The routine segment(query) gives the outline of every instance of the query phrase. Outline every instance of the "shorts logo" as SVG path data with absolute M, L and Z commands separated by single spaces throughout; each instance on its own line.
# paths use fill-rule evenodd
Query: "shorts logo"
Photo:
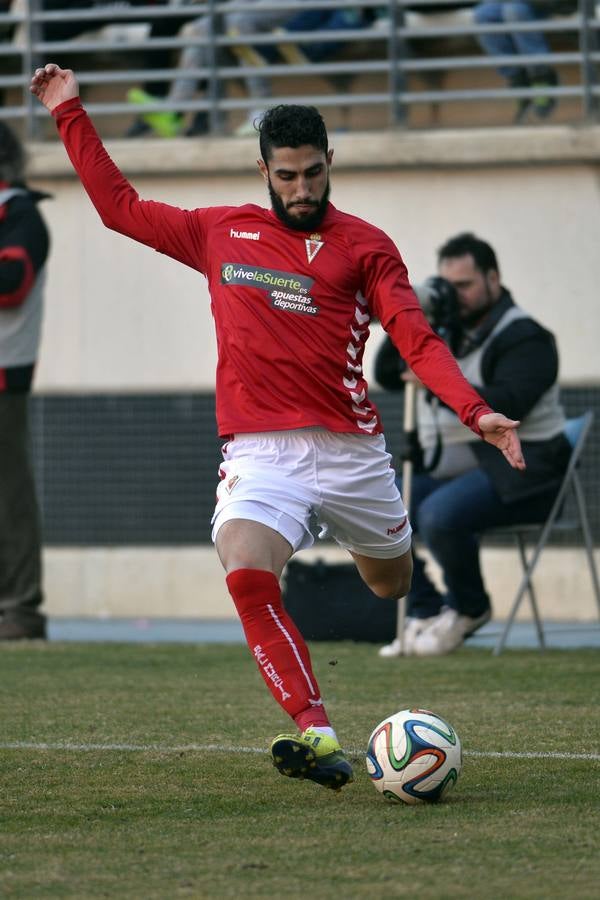
M 387 536 L 397 534 L 403 529 L 407 522 L 407 517 L 405 517 L 396 527 L 387 529 Z
M 225 488 L 228 494 L 231 494 L 233 490 L 239 481 L 241 477 L 238 475 L 234 475 L 226 482 Z

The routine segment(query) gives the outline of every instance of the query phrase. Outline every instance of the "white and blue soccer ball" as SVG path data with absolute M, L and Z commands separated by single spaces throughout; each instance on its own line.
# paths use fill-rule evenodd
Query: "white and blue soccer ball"
M 370 736 L 366 758 L 367 770 L 375 788 L 390 800 L 411 804 L 439 801 L 456 782 L 462 767 L 462 752 L 460 739 L 451 725 L 431 711 L 420 709 L 406 709 L 393 714 L 379 723 Z

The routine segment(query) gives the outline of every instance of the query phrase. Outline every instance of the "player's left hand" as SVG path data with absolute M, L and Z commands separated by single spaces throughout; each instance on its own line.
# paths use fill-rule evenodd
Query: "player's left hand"
M 524 470 L 526 466 L 522 453 L 520 441 L 516 431 L 520 421 L 511 420 L 498 413 L 489 413 L 481 416 L 477 423 L 483 435 L 483 439 L 497 447 L 503 454 L 513 468 Z

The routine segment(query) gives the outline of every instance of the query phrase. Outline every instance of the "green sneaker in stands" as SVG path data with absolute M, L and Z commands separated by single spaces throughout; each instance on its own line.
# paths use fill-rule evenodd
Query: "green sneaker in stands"
M 543 119 L 548 118 L 554 110 L 556 106 L 556 100 L 555 98 L 543 95 L 539 95 L 534 98 L 533 104 L 533 108 L 537 116 Z M 533 87 L 542 88 L 546 87 L 548 85 L 542 84 L 535 84 L 534 82 Z
M 271 744 L 271 753 L 274 765 L 280 773 L 288 777 L 315 781 L 320 785 L 337 791 L 346 784 L 353 781 L 353 772 L 337 740 L 321 733 L 313 728 L 308 728 L 300 735 L 283 734 L 276 737 Z
M 184 125 L 183 116 L 179 113 L 168 111 L 158 112 L 141 113 L 140 118 L 153 129 L 156 134 L 162 137 L 170 138 L 178 136 L 182 132 Z M 161 98 L 156 98 L 140 88 L 130 88 L 126 94 L 128 102 L 141 106 L 159 102 Z
M 552 113 L 557 105 L 557 101 L 556 97 L 545 95 L 542 91 L 546 88 L 558 87 L 559 82 L 557 74 L 553 69 L 540 68 L 532 78 L 532 87 L 536 88 L 542 92 L 538 94 L 533 98 L 533 109 L 538 117 L 544 119 L 548 118 Z

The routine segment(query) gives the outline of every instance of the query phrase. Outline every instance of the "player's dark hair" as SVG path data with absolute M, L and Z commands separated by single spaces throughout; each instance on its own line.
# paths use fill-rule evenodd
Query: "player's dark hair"
M 488 243 L 476 237 L 473 233 L 464 232 L 445 242 L 438 250 L 438 263 L 445 259 L 461 257 L 471 255 L 477 268 L 484 274 L 492 270 L 499 273 L 499 268 L 495 251 Z
M 297 148 L 301 146 L 308 145 L 320 150 L 327 154 L 328 148 L 328 137 L 325 124 L 318 110 L 314 106 L 291 105 L 284 104 L 273 107 L 266 112 L 258 126 L 260 150 L 264 162 L 268 163 L 274 148 L 288 147 Z
M 22 181 L 24 177 L 25 163 L 25 152 L 19 140 L 6 123 L 0 121 L 0 180 L 9 184 Z

